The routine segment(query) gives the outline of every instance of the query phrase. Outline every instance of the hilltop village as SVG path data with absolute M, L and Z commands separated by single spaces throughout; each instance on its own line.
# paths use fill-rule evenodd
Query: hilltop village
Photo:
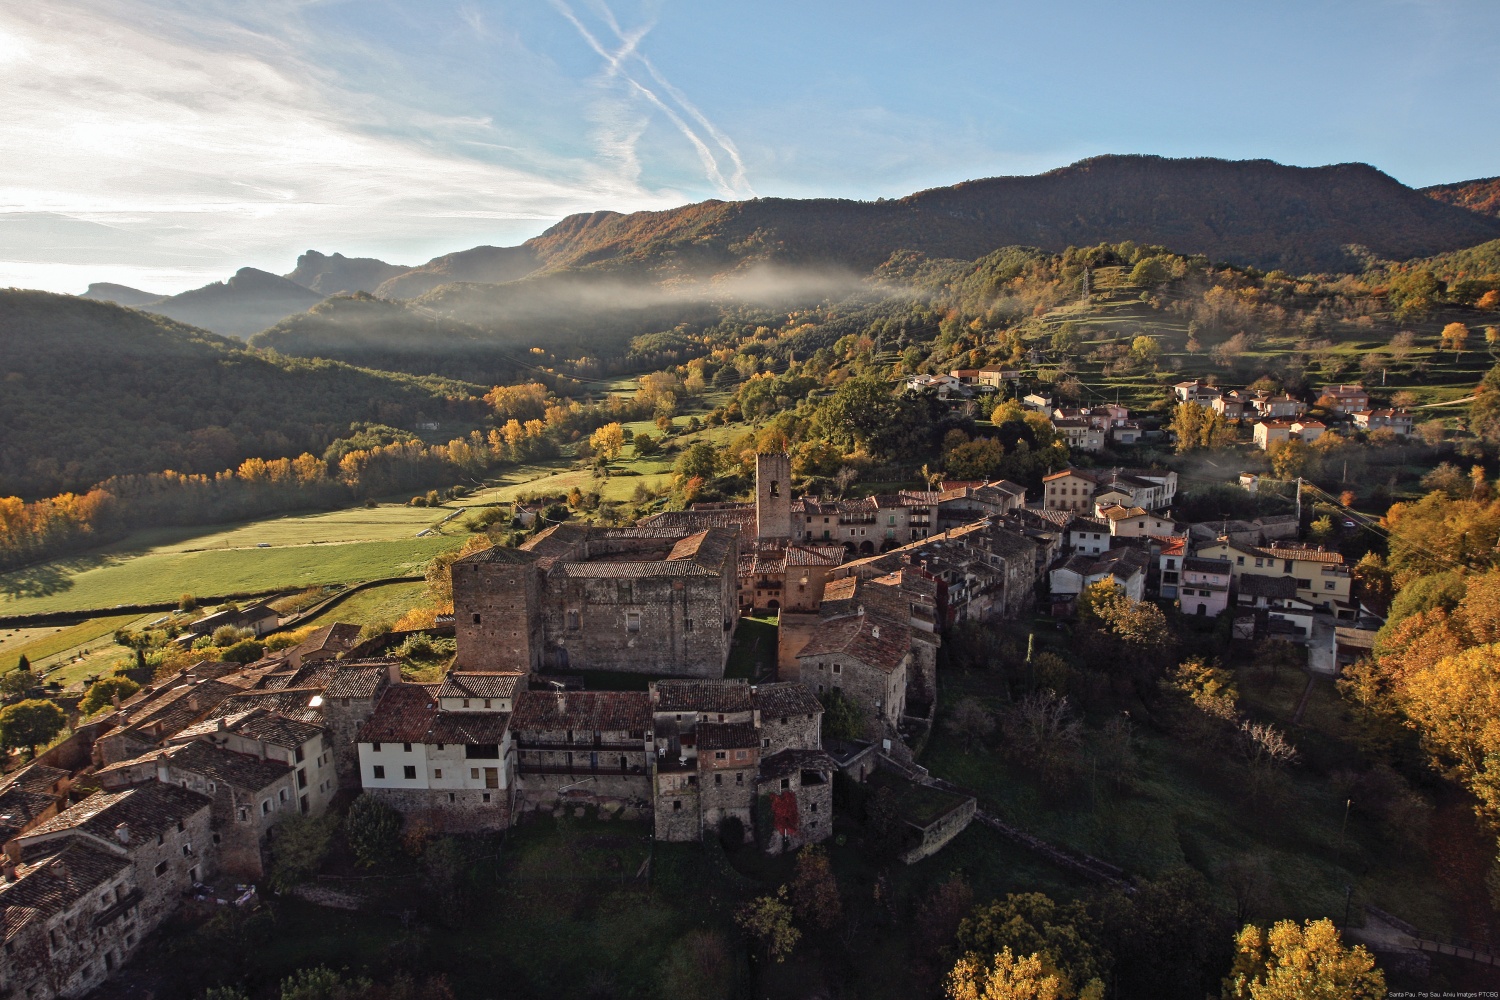
M 268 842 L 285 814 L 320 815 L 342 794 L 370 795 L 435 832 L 488 832 L 583 805 L 649 823 L 659 841 L 695 841 L 730 824 L 770 855 L 824 841 L 832 835 L 835 778 L 864 783 L 878 770 L 946 797 L 943 806 L 907 827 L 901 857 L 909 863 L 937 851 L 977 815 L 975 798 L 926 776 L 909 749 L 932 726 L 938 695 L 937 652 L 950 626 L 1029 615 L 1040 596 L 1061 616 L 1093 585 L 1108 580 L 1131 601 L 1176 599 L 1183 615 L 1232 618 L 1235 639 L 1282 637 L 1325 645 L 1327 662 L 1368 647 L 1371 623 L 1350 594 L 1350 571 L 1339 554 L 1298 540 L 1295 517 L 1185 524 L 1171 516 L 1178 474 L 1164 469 L 1062 469 L 1045 477 L 1040 497 L 1009 481 L 942 482 L 939 487 L 843 501 L 793 495 L 787 454 L 758 455 L 753 502 L 702 504 L 650 516 L 631 528 L 558 523 L 514 548 L 493 546 L 452 564 L 456 656 L 440 683 L 404 681 L 399 662 L 360 642 L 357 626 L 327 625 L 299 644 L 250 663 L 202 662 L 126 698 L 0 785 L 6 856 L 0 901 L 7 955 L 1 988 L 37 1000 L 81 995 L 110 977 L 183 901 L 239 885 L 227 898 L 245 902 L 266 878 Z M 737 624 L 751 612 L 777 616 L 776 676 L 749 681 L 724 677 Z M 831 696 L 855 711 L 860 739 L 825 739 L 823 720 Z M 646 690 L 589 690 L 579 678 L 604 672 L 648 676 Z M 1178 387 L 1201 403 L 1203 386 Z

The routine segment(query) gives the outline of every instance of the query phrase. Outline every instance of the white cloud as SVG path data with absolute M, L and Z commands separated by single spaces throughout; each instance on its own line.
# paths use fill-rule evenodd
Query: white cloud
M 619 117 L 615 152 L 595 160 L 551 156 L 529 145 L 515 166 L 502 162 L 506 149 L 528 145 L 483 116 L 442 115 L 343 88 L 302 47 L 309 43 L 287 8 L 285 33 L 258 31 L 214 16 L 206 3 L 179 11 L 129 0 L 106 4 L 0 5 L 0 84 L 8 98 L 0 122 L 0 217 L 25 215 L 27 231 L 41 233 L 28 251 L 0 238 L 0 282 L 77 290 L 79 266 L 96 265 L 187 286 L 245 264 L 286 271 L 296 251 L 310 246 L 364 253 L 375 247 L 407 247 L 418 255 L 524 236 L 563 214 L 606 206 L 625 210 L 679 204 L 680 193 L 642 188 L 632 149 L 641 125 Z M 110 239 L 72 240 L 74 222 L 107 227 Z M 475 33 L 485 26 L 476 11 L 461 14 Z M 451 151 L 468 143 L 476 155 Z

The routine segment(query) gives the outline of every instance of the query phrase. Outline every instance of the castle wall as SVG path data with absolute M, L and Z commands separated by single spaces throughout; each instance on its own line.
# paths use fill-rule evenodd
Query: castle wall
M 728 656 L 737 610 L 733 602 L 733 577 L 721 576 L 640 576 L 635 578 L 572 576 L 556 573 L 549 576 L 539 618 L 546 643 L 549 664 L 559 669 L 603 669 L 674 676 L 720 678 Z

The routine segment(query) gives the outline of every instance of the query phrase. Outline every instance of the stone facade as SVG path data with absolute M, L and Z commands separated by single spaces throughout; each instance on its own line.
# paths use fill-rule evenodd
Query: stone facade
M 516 774 L 523 808 L 589 805 L 635 810 L 649 808 L 652 798 L 652 765 L 655 754 L 650 700 L 646 692 L 527 692 L 519 697 L 512 721 L 516 751 Z
M 736 590 L 738 540 L 732 529 L 711 528 L 696 532 L 653 528 L 592 528 L 564 523 L 542 533 L 517 550 L 493 548 L 458 561 L 453 568 L 458 663 L 463 669 L 530 672 L 548 666 L 560 669 L 602 669 L 665 675 L 721 677 L 738 617 Z
M 98 792 L 14 841 L 7 850 L 4 885 L 0 885 L 0 914 L 7 943 L 6 962 L 0 962 L 0 978 L 9 993 L 37 1000 L 80 996 L 97 986 L 132 956 L 142 940 L 169 916 L 194 883 L 213 877 L 215 852 L 211 838 L 210 803 L 206 797 L 174 785 L 152 782 L 120 792 Z

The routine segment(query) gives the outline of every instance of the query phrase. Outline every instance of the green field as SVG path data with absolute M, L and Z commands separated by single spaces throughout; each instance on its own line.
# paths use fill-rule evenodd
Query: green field
M 297 545 L 281 547 L 184 549 L 181 545 L 139 550 L 119 546 L 91 556 L 58 561 L 0 576 L 0 614 L 21 614 L 173 601 L 185 592 L 200 595 L 248 594 L 334 583 L 350 583 L 392 576 L 420 574 L 434 554 L 462 543 L 460 536 L 440 535 L 421 539 Z
M 309 625 L 319 627 L 337 622 L 344 622 L 362 625 L 378 622 L 393 623 L 407 611 L 423 602 L 426 594 L 426 583 L 412 582 L 391 584 L 368 588 L 354 594 L 312 618 L 298 623 L 298 627 Z
M 34 667 L 47 667 L 49 658 L 99 644 L 99 640 L 111 637 L 115 631 L 137 620 L 141 616 L 130 614 L 91 619 L 72 626 L 60 626 L 35 629 L 0 630 L 0 671 L 10 669 L 23 654 Z

